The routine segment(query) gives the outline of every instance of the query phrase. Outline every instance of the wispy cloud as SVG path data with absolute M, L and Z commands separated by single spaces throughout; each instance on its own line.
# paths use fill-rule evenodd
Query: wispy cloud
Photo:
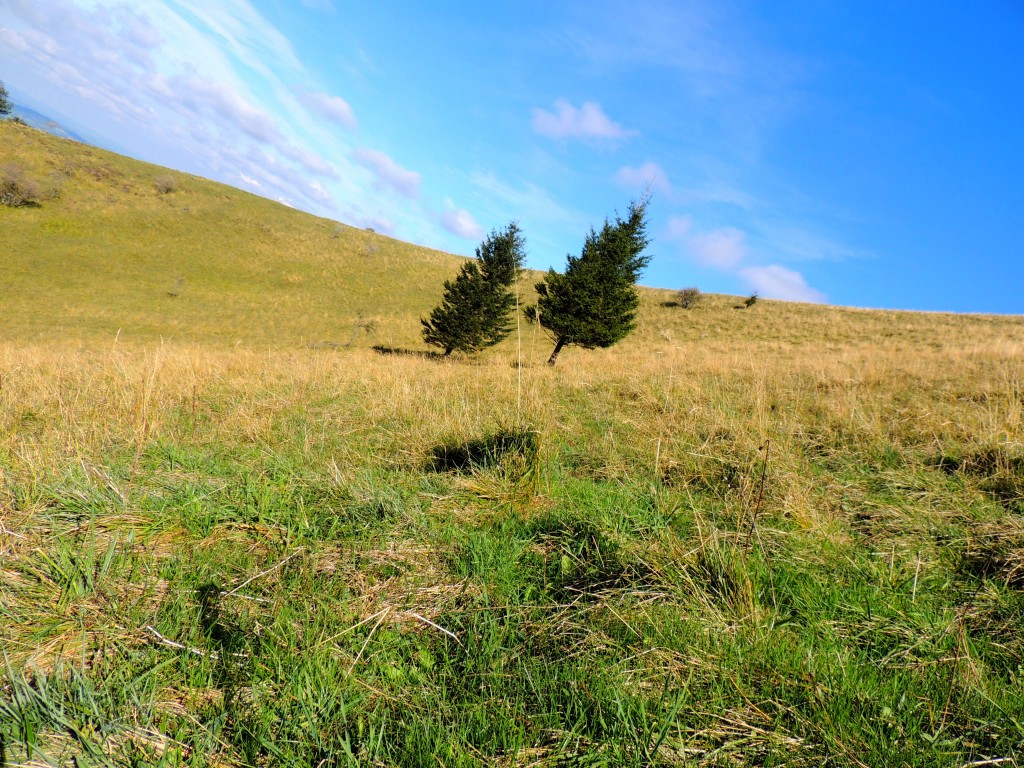
M 828 300 L 825 295 L 809 286 L 801 273 L 775 264 L 764 266 L 748 267 L 741 270 L 740 274 L 751 289 L 766 297 L 794 301 L 816 303 L 824 303 Z
M 686 256 L 698 264 L 738 277 L 749 288 L 768 298 L 820 303 L 827 302 L 826 296 L 810 286 L 800 272 L 777 264 L 756 264 L 746 232 L 734 227 L 725 227 L 704 231 L 696 231 L 692 217 L 687 215 L 670 216 L 663 234 L 665 240 L 679 243 Z
M 298 96 L 300 101 L 315 114 L 349 129 L 354 129 L 357 124 L 355 113 L 349 103 L 340 97 L 322 93 L 306 92 L 300 92 Z
M 446 230 L 460 237 L 472 240 L 478 240 L 484 235 L 484 229 L 467 210 L 459 208 L 449 208 L 442 213 L 440 217 L 441 224 Z
M 91 130 L 118 135 L 126 150 L 146 159 L 244 185 L 275 200 L 304 201 L 303 206 L 326 213 L 335 210 L 330 190 L 310 176 L 342 183 L 343 177 L 317 145 L 310 143 L 289 119 L 301 111 L 293 93 L 282 82 L 279 72 L 291 80 L 304 80 L 304 70 L 290 42 L 245 0 L 202 2 L 195 0 L 157 0 L 132 6 L 113 0 L 100 0 L 87 6 L 66 0 L 4 0 L 6 16 L 0 23 L 0 32 L 15 65 L 28 75 L 38 93 L 50 93 L 53 100 L 67 109 L 89 110 Z M 330 153 L 336 161 L 341 153 Z
M 654 162 L 649 161 L 637 167 L 625 166 L 619 169 L 615 175 L 615 181 L 621 186 L 634 189 L 644 189 L 649 186 L 651 190 L 660 192 L 671 196 L 672 188 L 667 174 L 661 166 Z
M 691 216 L 685 215 L 674 215 L 669 217 L 664 236 L 668 240 L 681 240 L 691 233 L 693 229 L 693 221 Z
M 742 231 L 732 227 L 727 227 L 693 235 L 687 238 L 686 245 L 691 255 L 700 263 L 720 269 L 727 270 L 737 266 L 746 259 L 748 254 L 745 235 Z
M 385 153 L 377 150 L 358 148 L 352 154 L 353 160 L 373 173 L 376 185 L 381 188 L 389 189 L 407 198 L 416 198 L 419 194 L 421 179 L 420 174 L 402 167 Z
M 606 115 L 599 104 L 595 102 L 586 102 L 578 108 L 565 100 L 557 100 L 553 111 L 537 108 L 533 109 L 533 127 L 539 134 L 552 138 L 624 139 L 632 133 Z

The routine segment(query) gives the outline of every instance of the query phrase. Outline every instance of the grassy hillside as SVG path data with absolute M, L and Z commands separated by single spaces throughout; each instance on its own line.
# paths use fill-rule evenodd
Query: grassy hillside
M 358 319 L 375 320 L 379 328 L 371 335 L 359 331 L 353 341 L 359 346 L 384 345 L 420 348 L 419 321 L 440 300 L 443 280 L 457 272 L 458 258 L 303 213 L 243 191 L 113 154 L 7 121 L 0 121 L 0 165 L 20 165 L 28 177 L 60 186 L 60 197 L 37 208 L 0 208 L 5 293 L 0 306 L 0 335 L 14 341 L 60 344 L 169 341 L 255 348 L 295 348 L 311 342 L 349 343 Z M 694 313 L 663 306 L 674 298 L 671 291 L 645 290 L 639 330 L 626 344 L 626 348 L 674 340 L 732 344 L 739 340 L 785 344 L 956 345 L 993 337 L 1024 340 L 1020 319 L 867 311 L 763 301 L 751 311 L 727 311 L 739 302 L 733 297 L 710 296 Z M 156 179 L 173 178 L 175 191 L 159 194 Z M 523 288 L 528 292 L 537 275 L 526 275 Z
M 313 340 L 346 340 L 358 315 L 381 321 L 381 341 L 414 340 L 419 314 L 434 304 L 441 291 L 431 289 L 456 269 L 456 258 L 319 218 L 227 186 L 153 166 L 7 122 L 0 122 L 1 164 L 17 163 L 28 176 L 47 183 L 52 177 L 60 182 L 61 197 L 36 208 L 0 208 L 5 254 L 3 266 L 6 297 L 0 308 L 0 327 L 7 338 L 44 341 L 110 339 L 119 332 L 125 341 L 171 339 L 204 343 L 294 346 Z M 175 180 L 175 190 L 161 195 L 153 182 L 163 176 Z
M 533 325 L 523 328 L 524 366 L 514 366 L 516 339 L 474 360 L 375 354 L 371 342 L 417 348 L 419 315 L 435 302 L 455 259 L 346 229 L 220 186 L 182 176 L 176 193 L 158 196 L 151 179 L 164 171 L 2 124 L 0 142 L 36 173 L 72 163 L 62 198 L 37 209 L 0 210 L 8 278 L 0 312 L 0 761 L 13 765 L 316 766 L 1015 766 L 1024 761 L 1024 331 L 1020 318 L 873 312 L 764 301 L 740 311 L 729 297 L 711 297 L 691 311 L 665 305 L 671 293 L 646 291 L 639 330 L 626 342 L 603 352 L 567 349 L 554 370 L 542 365 L 551 348 Z M 354 348 L 307 348 L 308 340 L 345 340 L 360 310 L 383 324 Z M 164 296 L 181 273 L 186 280 L 178 298 Z

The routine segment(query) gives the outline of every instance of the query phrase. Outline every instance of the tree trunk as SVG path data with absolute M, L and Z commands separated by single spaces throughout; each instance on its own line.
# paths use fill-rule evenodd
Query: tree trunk
M 455 347 L 447 347 L 444 353 L 444 357 L 446 357 L 450 356 L 454 348 Z
M 557 358 L 565 343 L 564 337 L 559 337 L 556 343 L 556 345 L 552 353 L 547 362 L 548 366 L 555 366 Z

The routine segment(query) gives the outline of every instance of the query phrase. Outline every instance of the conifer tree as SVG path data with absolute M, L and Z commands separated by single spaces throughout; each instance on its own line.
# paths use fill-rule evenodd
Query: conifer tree
M 577 345 L 588 349 L 608 347 L 625 337 L 634 327 L 639 298 L 635 285 L 640 273 L 648 264 L 650 256 L 643 253 L 649 241 L 646 232 L 646 211 L 648 202 L 645 197 L 638 203 L 631 203 L 626 219 L 616 216 L 614 223 L 606 219 L 600 231 L 591 230 L 579 257 L 568 256 L 566 271 L 560 274 L 551 269 L 536 287 L 539 297 L 534 314 L 556 344 L 547 364 L 554 365 L 564 345 Z
M 2 116 L 10 114 L 13 106 L 9 98 L 8 92 L 2 81 L 0 81 L 0 116 Z
M 445 281 L 445 293 L 441 304 L 432 311 L 429 319 L 422 319 L 424 342 L 443 349 L 446 356 L 454 351 L 475 352 L 499 342 L 508 336 L 512 329 L 511 316 L 516 305 L 516 297 L 512 290 L 518 280 L 525 256 L 525 243 L 517 223 L 512 221 L 502 232 L 494 230 L 476 250 L 476 259 L 465 263 L 454 281 Z

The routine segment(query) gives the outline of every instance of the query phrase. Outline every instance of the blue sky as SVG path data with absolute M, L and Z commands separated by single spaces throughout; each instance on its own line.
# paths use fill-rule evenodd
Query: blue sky
M 486 231 L 517 219 L 527 237 L 530 267 L 563 267 L 566 253 L 578 253 L 588 228 L 651 188 L 652 263 L 642 281 L 650 285 L 870 307 L 1024 313 L 1024 4 L 1017 0 L 980 0 L 976 3 L 801 1 L 775 2 L 400 2 L 350 3 L 334 0 L 0 0 L 0 75 L 15 100 L 62 120 L 68 128 L 117 151 L 233 184 L 311 212 L 468 256 Z

